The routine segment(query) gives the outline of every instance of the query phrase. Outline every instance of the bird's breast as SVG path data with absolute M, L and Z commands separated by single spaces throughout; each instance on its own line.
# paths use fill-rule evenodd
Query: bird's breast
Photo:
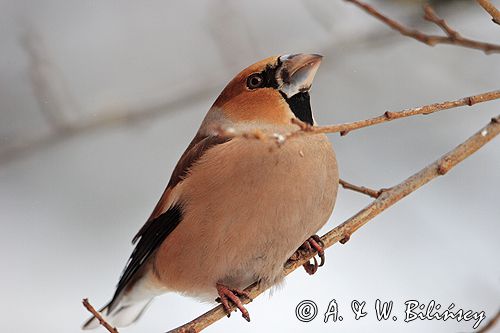
M 280 279 L 284 263 L 300 245 L 326 223 L 333 209 L 338 185 L 338 172 L 334 153 L 331 145 L 325 135 L 310 135 L 290 139 L 279 148 L 274 142 L 237 138 L 212 148 L 193 166 L 185 180 L 179 186 L 179 198 L 183 206 L 183 220 L 162 244 L 155 258 L 157 274 L 161 281 L 171 289 L 195 295 L 209 293 L 217 282 L 222 282 L 234 287 L 243 288 L 257 279 L 273 283 Z

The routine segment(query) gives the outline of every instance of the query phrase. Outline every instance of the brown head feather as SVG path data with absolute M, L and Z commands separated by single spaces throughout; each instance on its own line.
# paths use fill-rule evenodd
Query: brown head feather
M 229 120 L 235 122 L 253 122 L 275 124 L 290 124 L 290 119 L 294 117 L 286 101 L 277 89 L 270 87 L 265 87 L 257 89 L 250 89 L 247 85 L 247 79 L 253 74 L 262 72 L 269 68 L 277 67 L 279 60 L 279 56 L 275 56 L 267 58 L 248 67 L 235 76 L 228 84 L 214 103 L 213 107 L 220 109 Z

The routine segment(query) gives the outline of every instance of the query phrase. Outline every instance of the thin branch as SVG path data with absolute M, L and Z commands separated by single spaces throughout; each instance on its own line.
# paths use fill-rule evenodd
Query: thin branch
M 292 122 L 300 127 L 296 130 L 285 134 L 275 134 L 267 135 L 261 131 L 245 132 L 235 132 L 232 128 L 219 129 L 218 135 L 229 137 L 235 137 L 240 136 L 252 139 L 269 139 L 274 140 L 280 145 L 284 144 L 286 140 L 295 137 L 308 134 L 333 133 L 338 133 L 343 136 L 354 130 L 411 116 L 420 115 L 428 115 L 440 111 L 463 106 L 468 106 L 497 99 L 500 99 L 500 90 L 496 90 L 451 101 L 440 102 L 419 107 L 406 109 L 394 112 L 388 110 L 382 115 L 364 120 L 347 123 L 323 126 L 311 126 L 297 119 L 292 119 Z
M 436 12 L 434 10 L 429 4 L 425 4 L 423 7 L 424 13 L 424 19 L 435 24 L 440 27 L 447 36 L 454 40 L 462 38 L 460 34 L 449 26 L 445 20 L 438 16 Z
M 476 333 L 485 333 L 487 332 L 496 325 L 497 322 L 500 321 L 500 310 L 499 310 L 494 317 L 489 320 L 482 328 L 475 332 Z
M 350 131 L 377 124 L 411 116 L 420 115 L 428 115 L 440 111 L 463 106 L 472 106 L 472 105 L 497 99 L 500 99 L 500 90 L 496 90 L 455 100 L 431 104 L 420 107 L 405 109 L 401 111 L 394 112 L 388 111 L 382 115 L 377 117 L 365 120 L 330 126 L 325 126 L 314 128 L 314 132 L 318 131 L 318 133 L 331 133 L 340 132 L 342 136 L 346 134 Z
M 413 38 L 416 40 L 431 46 L 438 44 L 450 44 L 480 50 L 487 54 L 492 53 L 500 53 L 500 45 L 468 39 L 461 36 L 448 26 L 444 20 L 437 16 L 430 6 L 425 6 L 424 8 L 429 8 L 434 14 L 432 19 L 426 15 L 426 19 L 436 24 L 446 32 L 447 36 L 432 35 L 424 33 L 418 30 L 410 28 L 386 16 L 371 6 L 359 0 L 344 0 L 351 3 L 352 3 L 366 12 L 400 33 L 405 36 Z
M 490 121 L 491 122 L 464 142 L 442 157 L 397 185 L 382 192 L 379 197 L 355 215 L 330 231 L 321 238 L 325 248 L 327 248 L 338 242 L 344 243 L 350 238 L 353 233 L 386 209 L 427 183 L 439 176 L 444 174 L 456 165 L 475 152 L 500 133 L 500 115 Z M 225 312 L 221 304 L 204 314 L 184 325 L 170 331 L 168 333 L 193 332 L 199 332 L 210 325 L 226 316 Z M 290 261 L 285 265 L 284 274 L 287 275 L 307 262 L 316 253 L 310 253 L 294 261 Z M 252 298 L 255 298 L 267 289 L 255 283 L 246 289 Z M 249 304 L 249 299 L 244 299 L 242 303 Z
M 500 11 L 488 0 L 476 0 L 479 4 L 481 6 L 491 15 L 492 19 L 493 22 L 500 25 Z
M 102 316 L 90 303 L 86 297 L 82 302 L 85 307 L 88 311 L 94 315 L 94 316 L 105 329 L 111 333 L 119 333 L 117 329 L 107 322 Z
M 339 184 L 345 189 L 352 190 L 369 196 L 373 198 L 378 198 L 383 191 L 383 189 L 379 190 L 375 190 L 362 186 L 358 186 L 350 183 L 342 179 L 339 179 Z

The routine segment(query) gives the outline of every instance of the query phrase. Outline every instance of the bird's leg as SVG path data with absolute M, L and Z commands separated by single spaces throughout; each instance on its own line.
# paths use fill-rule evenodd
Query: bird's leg
M 323 266 L 325 261 L 324 251 L 323 248 L 324 244 L 323 243 L 318 235 L 313 235 L 303 243 L 299 249 L 291 256 L 290 260 L 297 260 L 302 255 L 307 254 L 313 251 L 317 251 L 318 255 L 321 260 L 319 265 L 315 257 L 312 258 L 314 263 L 307 262 L 303 266 L 307 273 L 311 275 L 315 273 L 319 267 Z
M 312 247 L 317 251 L 318 255 L 321 260 L 319 267 L 321 267 L 324 265 L 325 261 L 324 248 L 324 244 L 321 239 L 318 235 L 312 235 L 308 240 Z
M 230 301 L 239 309 L 242 314 L 243 318 L 245 318 L 249 323 L 250 319 L 249 313 L 244 306 L 239 296 L 244 296 L 251 300 L 252 300 L 249 293 L 243 290 L 237 289 L 232 289 L 217 282 L 216 287 L 219 296 L 220 297 L 216 300 L 221 302 L 226 312 L 228 317 L 230 317 L 231 311 L 230 307 L 229 302 Z

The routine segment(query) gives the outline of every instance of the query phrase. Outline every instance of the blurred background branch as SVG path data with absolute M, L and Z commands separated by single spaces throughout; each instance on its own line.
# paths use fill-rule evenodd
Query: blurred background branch
M 470 48 L 481 50 L 486 54 L 495 53 L 500 53 L 500 45 L 484 42 L 462 37 L 459 33 L 449 27 L 445 20 L 444 20 L 438 16 L 429 4 L 424 4 L 425 19 L 436 24 L 445 32 L 447 36 L 430 35 L 414 29 L 409 28 L 402 24 L 386 16 L 371 6 L 359 0 L 344 0 L 351 3 L 352 3 L 398 32 L 405 36 L 413 38 L 432 47 L 437 44 L 448 44 Z
M 108 112 L 102 115 L 93 117 L 83 117 L 71 123 L 62 123 L 63 120 L 58 113 L 51 111 L 47 111 L 48 108 L 42 108 L 43 114 L 50 118 L 50 122 L 53 126 L 50 133 L 39 136 L 20 138 L 11 143 L 4 144 L 0 149 L 0 165 L 8 162 L 16 158 L 42 149 L 54 144 L 68 139 L 71 137 L 107 127 L 124 125 L 129 126 L 156 118 L 166 113 L 171 112 L 181 107 L 185 107 L 208 98 L 215 89 L 209 85 L 190 92 L 161 104 L 142 108 L 140 110 L 124 110 L 116 112 Z M 41 104 L 45 104 L 42 100 Z
M 67 113 L 76 110 L 76 104 L 68 90 L 68 83 L 59 69 L 52 61 L 47 53 L 47 50 L 42 38 L 32 26 L 21 38 L 21 44 L 29 59 L 29 67 L 28 69 L 33 90 L 37 100 L 39 109 L 53 132 L 65 132 L 69 127 Z

